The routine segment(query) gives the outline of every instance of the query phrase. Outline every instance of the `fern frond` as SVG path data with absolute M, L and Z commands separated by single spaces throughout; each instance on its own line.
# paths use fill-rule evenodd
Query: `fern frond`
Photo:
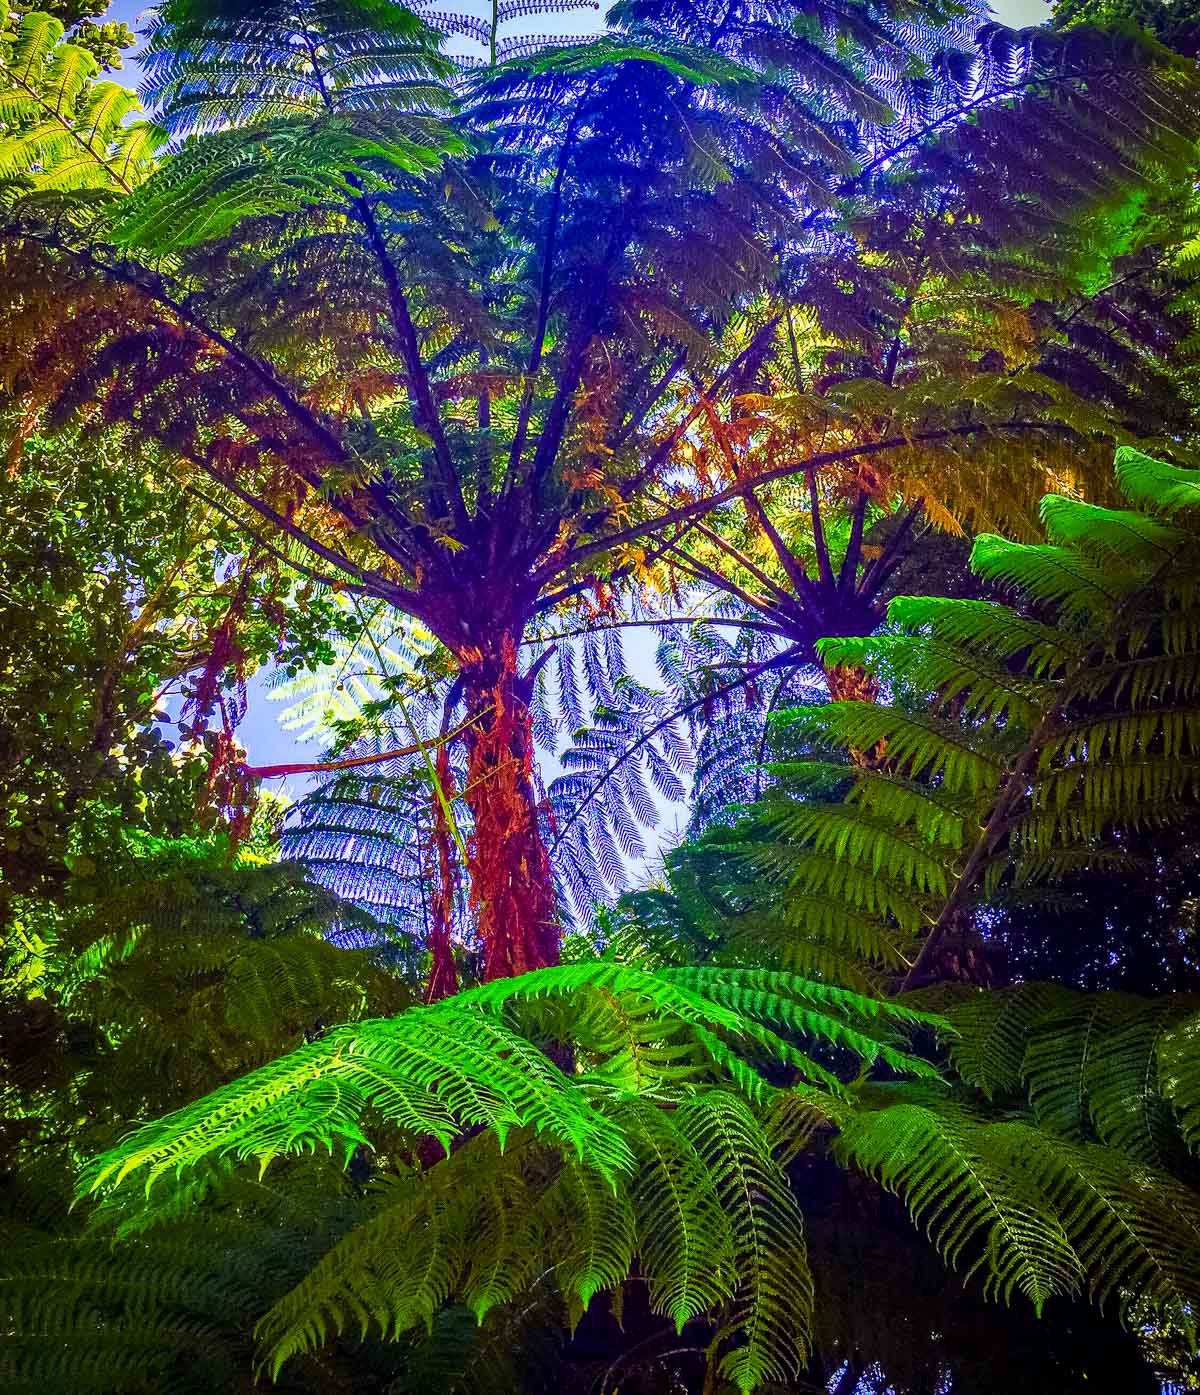
M 1083 1279 L 1082 1265 L 1064 1229 L 1039 1188 L 1021 1169 L 1012 1167 L 984 1147 L 978 1124 L 947 1109 L 903 1102 L 857 1116 L 842 1126 L 837 1145 L 842 1156 L 876 1177 L 885 1188 L 902 1196 L 916 1224 L 922 1225 L 947 1262 L 971 1275 L 981 1273 L 986 1291 L 1008 1303 L 1019 1292 L 1039 1311 L 1051 1295 L 1076 1293 Z
M 802 1367 L 808 1353 L 813 1295 L 799 1205 L 785 1174 L 774 1161 L 767 1131 L 743 1101 L 734 1096 L 713 1090 L 687 1103 L 679 1113 L 679 1125 L 705 1161 L 709 1173 L 716 1177 L 724 1212 L 730 1216 L 734 1250 L 733 1269 L 739 1280 L 731 1314 L 720 1335 L 738 1342 L 722 1359 L 721 1372 L 745 1393 L 771 1382 L 785 1383 Z

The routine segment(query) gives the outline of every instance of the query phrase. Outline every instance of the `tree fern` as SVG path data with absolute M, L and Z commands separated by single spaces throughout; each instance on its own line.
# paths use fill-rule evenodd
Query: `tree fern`
M 619 5 L 605 38 L 490 64 L 468 83 L 417 14 L 382 0 L 273 0 L 250 13 L 226 0 L 169 0 L 153 25 L 145 67 L 147 92 L 176 141 L 170 159 L 113 203 L 38 195 L 16 199 L 4 221 L 10 369 L 26 421 L 90 417 L 209 479 L 238 521 L 306 547 L 350 587 L 428 625 L 463 671 L 474 851 L 467 856 L 487 975 L 557 959 L 560 926 L 531 751 L 530 692 L 538 673 L 517 660 L 540 618 L 646 566 L 644 552 L 726 501 L 715 478 L 673 497 L 701 383 L 722 410 L 748 396 L 793 303 L 821 302 L 832 334 L 855 356 L 872 313 L 896 298 L 885 286 L 871 308 L 841 288 L 869 274 L 879 248 L 859 246 L 853 202 L 899 161 L 914 176 L 913 217 L 977 173 L 967 197 L 931 221 L 948 242 L 972 228 L 984 184 L 1022 189 L 995 216 L 995 237 L 1029 246 L 1050 229 L 1072 259 L 1097 246 L 1090 219 L 1188 161 L 1191 72 L 1129 36 L 1017 34 L 987 25 L 971 40 L 958 7 L 842 6 L 789 25 L 770 7 Z M 895 386 L 904 429 L 933 412 L 939 441 L 987 433 L 1033 404 L 1078 435 L 1099 426 L 1095 412 L 1046 374 L 980 369 L 972 393 Z M 779 452 L 784 474 L 808 478 L 829 395 L 818 392 L 802 450 Z M 845 410 L 858 421 L 887 421 L 867 374 L 851 372 Z M 1086 157 L 1040 168 L 1030 142 L 1062 150 L 1062 129 Z M 908 437 L 851 435 L 845 449 L 902 452 Z M 594 827 L 590 849 L 613 870 L 621 858 Z M 954 415 L 968 398 L 983 409 L 964 423 Z M 903 110 L 897 147 L 881 130 Z M 861 552 L 861 528 L 851 522 L 847 550 Z M 728 353 L 739 323 L 753 342 Z M 887 255 L 904 261 L 899 231 Z M 1029 119 L 1009 122 L 1010 99 Z
M 842 1155 L 898 1192 L 948 1262 L 981 1272 L 986 1288 L 1003 1297 L 1022 1291 L 1038 1308 L 1050 1295 L 1074 1293 L 1085 1281 L 1095 1302 L 1113 1302 L 1126 1319 L 1147 1301 L 1167 1317 L 1185 1320 L 1194 1298 L 1195 1258 L 1200 1237 L 1196 1192 L 1169 1172 L 1151 1170 L 1120 1151 L 1095 1144 L 1073 1144 L 1023 1119 L 981 1117 L 945 1100 L 893 1102 L 843 1122 L 836 1146 Z M 1158 1197 L 1172 1196 L 1179 1224 L 1164 1224 Z
M 835 1155 L 897 1194 L 942 1255 L 1002 1301 L 1023 1294 L 1036 1308 L 1083 1293 L 1134 1323 L 1150 1310 L 1164 1323 L 1189 1330 L 1197 1252 L 1194 1102 L 1186 1061 L 1197 1008 L 1195 998 L 1084 994 L 1046 983 L 980 991 L 958 981 L 985 976 L 988 914 L 1010 897 L 1053 899 L 1063 871 L 1109 858 L 1127 830 L 1193 813 L 1195 486 L 1192 475 L 1126 450 L 1118 455 L 1118 480 L 1144 509 L 1109 510 L 1051 497 L 1042 511 L 1053 542 L 1024 546 L 983 537 L 974 555 L 981 572 L 1023 587 L 1021 608 L 973 600 L 900 599 L 891 606 L 891 630 L 872 639 L 824 641 L 825 656 L 870 667 L 891 702 L 837 702 L 780 715 L 808 741 L 814 757 L 777 763 L 778 785 L 731 830 L 715 829 L 671 859 L 676 896 L 648 893 L 627 902 L 631 924 L 677 921 L 699 931 L 706 963 L 737 963 L 747 949 L 792 963 L 800 940 L 818 955 L 889 939 L 900 952 L 874 966 L 875 981 L 895 988 L 929 984 L 913 1000 L 940 1006 L 951 1026 L 941 1036 L 959 1086 L 955 1096 L 925 1085 L 864 1085 L 845 1096 L 801 1097 L 791 1122 L 811 1152 L 814 1138 L 831 1140 Z M 1169 1230 L 1146 1200 L 1159 1190 L 1178 1199 L 1181 1226 Z M 864 766 L 837 759 L 847 748 L 881 753 Z
M 786 1176 L 773 1157 L 770 1139 L 761 1121 L 736 1096 L 720 1097 L 687 1105 L 680 1113 L 681 1125 L 718 1179 L 725 1211 L 730 1217 L 734 1249 L 733 1263 L 740 1282 L 723 1333 L 736 1335 L 741 1341 L 723 1360 L 722 1371 L 743 1392 L 771 1382 L 784 1383 L 794 1376 L 810 1343 L 809 1326 L 813 1296 L 804 1240 L 802 1212 Z
M 940 1102 L 931 1109 L 917 1103 L 899 1104 L 843 1126 L 838 1141 L 844 1154 L 905 1198 L 915 1222 L 925 1227 L 931 1239 L 953 1266 L 963 1265 L 969 1275 L 981 1271 L 988 1291 L 1005 1300 L 1020 1292 L 1039 1310 L 1052 1294 L 1073 1291 L 1082 1280 L 1081 1265 L 1058 1218 L 1049 1212 L 1039 1191 L 1028 1183 L 1020 1170 L 1008 1167 L 977 1143 L 970 1124 Z
M 154 1194 L 220 1159 L 271 1159 L 315 1149 L 355 1150 L 378 1128 L 399 1133 L 374 1145 L 401 1155 L 430 1134 L 446 1147 L 482 1124 L 486 1129 L 435 1166 L 400 1177 L 362 1233 L 356 1230 L 268 1317 L 263 1334 L 279 1363 L 352 1323 L 365 1323 L 390 1336 L 428 1319 L 447 1300 L 463 1301 L 481 1316 L 554 1268 L 582 1308 L 628 1264 L 634 1245 L 655 1306 L 679 1325 L 731 1300 L 729 1375 L 744 1390 L 796 1365 L 803 1352 L 808 1295 L 794 1268 L 803 1258 L 799 1215 L 755 1116 L 756 1105 L 772 1093 L 759 1065 L 773 1057 L 837 1092 L 837 1078 L 790 1043 L 783 1032 L 830 1043 L 856 1057 L 928 1073 L 879 1032 L 888 1022 L 924 1020 L 843 991 L 782 975 L 759 976 L 697 969 L 654 974 L 606 963 L 585 962 L 489 984 L 394 1019 L 333 1030 L 294 1054 L 135 1134 L 92 1168 L 86 1185 L 117 1203 L 143 1174 Z M 566 1075 L 532 1041 L 569 1031 L 576 1070 Z M 532 1159 L 549 1151 L 558 1158 L 543 1198 Z M 581 1190 L 588 1200 L 565 1225 L 567 1201 Z M 534 1196 L 520 1205 L 503 1197 L 509 1186 Z M 729 1082 L 734 1092 L 705 1085 L 714 1075 Z
M 907 982 L 916 983 L 948 940 L 959 932 L 972 904 L 1034 890 L 1082 857 L 1105 858 L 1100 840 L 1128 822 L 1160 818 L 1194 798 L 1190 574 L 1195 544 L 1180 495 L 1189 475 L 1155 465 L 1162 490 L 1157 514 L 1109 511 L 1054 498 L 1043 511 L 1054 542 L 1036 547 L 981 537 L 974 552 L 976 568 L 994 581 L 1020 581 L 1031 605 L 1058 607 L 1058 629 L 990 602 L 896 600 L 889 613 L 898 632 L 867 640 L 824 640 L 825 660 L 867 667 L 912 700 L 888 706 L 867 702 L 841 702 L 794 712 L 783 719 L 826 750 L 887 750 L 882 769 L 853 774 L 845 800 L 772 796 L 755 811 L 741 846 L 746 863 L 796 892 L 843 897 L 880 931 L 918 936 L 921 922 L 935 926 L 932 936 L 910 940 L 921 955 Z M 785 790 L 836 779 L 838 768 L 799 762 L 775 767 Z M 1136 451 L 1118 456 L 1118 481 L 1135 491 L 1150 469 Z M 819 900 L 808 915 L 802 898 L 795 909 L 821 939 Z

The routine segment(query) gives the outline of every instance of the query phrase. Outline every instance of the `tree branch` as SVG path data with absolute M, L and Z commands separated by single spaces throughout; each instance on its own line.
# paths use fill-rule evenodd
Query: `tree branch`
M 763 571 L 738 547 L 702 523 L 695 523 L 694 530 L 743 567 L 783 603 L 788 604 L 794 599 L 789 592 L 772 579 L 767 573 Z
M 219 501 L 191 484 L 185 484 L 183 488 L 221 514 L 237 528 L 248 535 L 258 545 L 292 569 L 323 585 L 365 595 L 372 594 L 365 585 L 337 577 L 325 575 L 288 556 Z
M 747 359 L 758 350 L 763 339 L 774 333 L 782 317 L 776 315 L 754 334 L 749 345 L 719 373 L 691 410 L 672 432 L 655 448 L 646 464 L 636 474 L 619 486 L 619 492 L 626 502 L 633 497 L 647 480 L 651 479 L 668 457 L 682 436 L 704 409 L 703 398 L 714 399 Z
M 217 470 L 201 457 L 181 452 L 184 458 L 203 470 L 206 474 L 282 532 L 299 542 L 310 551 L 357 581 L 364 593 L 374 596 L 420 617 L 419 605 L 421 600 L 419 594 L 400 587 L 380 576 L 366 571 L 312 537 L 283 515 Z
M 687 351 L 685 347 L 677 352 L 666 370 L 650 387 L 646 395 L 635 406 L 628 421 L 623 424 L 608 444 L 615 451 L 623 447 L 639 428 L 649 413 L 661 398 L 674 378 L 685 365 L 687 357 Z
M 192 309 L 155 284 L 160 279 L 147 268 L 138 266 L 136 271 L 106 262 L 88 252 L 73 248 L 50 236 L 18 228 L 11 234 L 0 233 L 0 237 L 8 235 L 27 240 L 72 258 L 94 271 L 134 290 L 166 309 L 227 354 L 263 385 L 268 392 L 303 429 L 319 443 L 332 462 L 342 464 L 351 458 L 341 439 L 313 411 L 303 404 L 293 390 L 280 378 L 272 367 L 240 348 L 237 343 L 199 317 Z M 149 284 L 138 276 L 139 272 L 149 279 Z
M 865 490 L 860 490 L 852 512 L 850 535 L 837 582 L 839 593 L 848 594 L 853 593 L 861 552 L 862 540 L 869 497 Z
M 905 540 L 924 508 L 924 498 L 918 498 L 905 514 L 900 524 L 884 547 L 879 557 L 872 562 L 865 571 L 859 591 L 863 596 L 871 596 L 884 584 L 894 568 Z
M 534 377 L 540 365 L 547 329 L 563 186 L 573 150 L 575 134 L 583 113 L 583 103 L 590 94 L 595 82 L 590 82 L 583 91 L 565 132 L 551 193 L 549 217 L 541 271 L 537 319 L 526 372 L 526 381 L 510 451 L 507 473 L 509 480 L 516 480 L 525 445 L 535 392 Z
M 243 763 L 240 768 L 247 776 L 258 779 L 279 778 L 294 774 L 332 772 L 363 767 L 424 752 L 429 748 L 447 744 L 481 719 L 482 714 L 476 713 L 449 732 L 430 741 L 420 742 L 380 753 L 331 761 L 289 763 L 264 766 L 251 766 Z

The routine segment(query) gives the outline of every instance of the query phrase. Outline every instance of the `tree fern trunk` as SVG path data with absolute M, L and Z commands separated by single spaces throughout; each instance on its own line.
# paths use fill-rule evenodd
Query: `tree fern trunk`
M 879 685 L 876 679 L 866 670 L 847 665 L 838 664 L 826 667 L 825 672 L 831 701 L 861 701 L 876 702 L 879 694 Z
M 824 668 L 831 701 L 856 701 L 877 702 L 879 695 L 879 683 L 867 670 L 847 665 L 836 664 Z M 852 764 L 864 769 L 874 769 L 882 765 L 887 753 L 886 743 L 881 742 L 869 750 L 850 749 L 849 754 Z
M 483 946 L 485 981 L 513 975 L 558 963 L 561 936 L 548 854 L 542 836 L 532 768 L 533 740 L 529 707 L 529 684 L 517 672 L 517 639 L 509 632 L 488 644 L 488 653 L 476 648 L 463 668 L 468 717 L 473 720 L 466 733 L 468 752 L 468 780 L 465 796 L 475 826 L 469 850 L 471 897 Z

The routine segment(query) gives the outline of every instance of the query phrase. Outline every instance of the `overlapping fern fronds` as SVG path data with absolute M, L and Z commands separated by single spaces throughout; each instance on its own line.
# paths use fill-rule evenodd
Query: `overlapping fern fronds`
M 320 1031 L 324 1021 L 362 1017 L 368 1001 L 407 1002 L 404 984 L 378 963 L 387 950 L 384 933 L 366 914 L 313 882 L 294 864 L 222 866 L 222 849 L 181 842 L 154 849 L 99 899 L 62 913 L 23 908 L 24 928 L 5 955 L 3 985 L 15 1023 L 28 1020 L 29 1043 L 8 1060 L 0 1084 L 13 1117 L 29 1119 L 35 1152 L 41 1136 L 72 1135 L 65 1122 L 82 1112 L 94 1147 L 136 1112 L 154 1113 L 180 1096 L 202 1090 Z M 337 947 L 333 941 L 346 936 L 376 941 L 375 957 Z M 71 1043 L 88 1043 L 83 1059 Z
M 636 1257 L 656 1308 L 679 1326 L 728 1302 L 725 1363 L 729 1379 L 744 1391 L 796 1369 L 805 1349 L 809 1306 L 800 1211 L 774 1155 L 763 1112 L 778 1092 L 763 1073 L 771 1061 L 820 1096 L 843 1094 L 835 1065 L 878 1061 L 901 1073 L 931 1074 L 928 1065 L 898 1049 L 897 1027 L 926 1019 L 910 1010 L 780 973 L 692 968 L 647 971 L 592 960 L 495 982 L 394 1018 L 334 1030 L 299 1051 L 132 1135 L 89 1169 L 86 1187 L 107 1194 L 106 1207 L 129 1204 L 144 1180 L 151 1205 L 216 1165 L 254 1157 L 264 1168 L 272 1159 L 316 1149 L 348 1154 L 369 1143 L 392 1171 L 372 1219 L 353 1231 L 267 1316 L 262 1334 L 276 1365 L 362 1323 L 391 1337 L 431 1318 L 449 1300 L 463 1302 L 481 1318 L 549 1273 L 580 1313 L 598 1290 L 620 1284 Z M 434 1166 L 412 1166 L 421 1139 L 433 1137 L 448 1154 Z M 573 1070 L 556 1064 L 569 1049 Z
M 970 953 L 972 910 L 1010 897 L 1027 898 L 1078 867 L 1111 862 L 1119 829 L 1167 822 L 1195 803 L 1200 773 L 1200 675 L 1192 588 L 1198 564 L 1195 476 L 1123 448 L 1117 455 L 1117 483 L 1134 508 L 1106 509 L 1051 495 L 1042 506 L 1050 543 L 1021 545 L 984 535 L 974 545 L 973 566 L 985 579 L 1021 588 L 1018 608 L 985 601 L 899 598 L 888 608 L 892 631 L 873 638 L 825 640 L 820 647 L 824 662 L 866 670 L 893 693 L 894 702 L 844 701 L 794 710 L 779 721 L 813 748 L 811 758 L 775 764 L 776 785 L 743 826 L 736 844 L 749 878 L 769 878 L 777 888 L 769 933 L 779 946 L 797 940 L 836 944 L 837 925 L 852 923 L 859 942 L 894 946 L 877 964 L 914 986 L 945 971 L 944 957 Z M 719 834 L 708 845 L 712 857 L 723 852 Z M 863 763 L 854 753 L 878 752 L 880 759 Z
M 490 984 L 402 1015 L 338 1029 L 128 1138 L 94 1163 L 87 1180 L 106 1212 L 137 1219 L 248 1160 L 275 1166 L 292 1153 L 372 1150 L 382 1182 L 368 1220 L 350 1230 L 263 1319 L 265 1353 L 284 1367 L 352 1327 L 396 1337 L 462 1305 L 480 1317 L 536 1289 L 550 1273 L 573 1314 L 637 1264 L 655 1310 L 675 1324 L 717 1319 L 719 1369 L 739 1390 L 790 1379 L 803 1357 L 810 1306 L 804 1256 L 805 1175 L 836 1160 L 896 1193 L 945 1260 L 997 1299 L 1035 1305 L 1086 1296 L 1131 1323 L 1150 1319 L 1186 1330 L 1200 1296 L 1200 1198 L 1195 1187 L 1197 1002 L 1074 995 L 1042 987 L 1005 995 L 951 993 L 944 1026 L 902 1005 L 834 986 L 838 954 L 875 983 L 959 974 L 971 948 L 970 912 L 1006 894 L 1044 889 L 1061 869 L 1102 858 L 1108 828 L 1164 816 L 1147 799 L 1163 785 L 1190 802 L 1193 716 L 1198 482 L 1194 475 L 1126 451 L 1117 460 L 1120 485 L 1142 507 L 1116 511 L 1051 499 L 1044 510 L 1054 543 L 1020 546 L 982 539 L 978 564 L 1023 584 L 1024 606 L 910 599 L 895 606 L 898 632 L 856 643 L 851 655 L 886 681 L 897 705 L 840 702 L 787 717 L 832 758 L 788 762 L 779 788 L 736 829 L 710 833 L 679 867 L 694 874 L 691 901 L 679 909 L 692 942 L 648 935 L 638 968 L 602 956 Z M 940 1028 L 959 1085 L 948 1091 L 896 1033 Z M 793 963 L 786 941 L 811 945 L 809 976 L 743 965 L 751 956 Z M 878 753 L 869 763 L 834 758 L 838 747 Z
M 1195 1044 L 1200 1027 L 1200 998 L 1184 995 L 1148 999 L 1114 993 L 1082 994 L 1057 985 L 1031 984 L 969 993 L 947 1008 L 949 1055 L 964 1089 L 954 1101 L 903 1085 L 864 1092 L 865 1112 L 844 1123 L 836 1147 L 843 1158 L 869 1171 L 901 1197 L 947 1259 L 981 1271 L 986 1285 L 1001 1295 L 1020 1287 L 1038 1306 L 1051 1293 L 1085 1290 L 1093 1301 L 1132 1322 L 1146 1306 L 1190 1332 L 1193 1345 L 1200 1234 L 1200 1168 L 1194 1122 L 1198 1093 Z M 1009 1249 L 994 1229 L 985 1247 L 979 1244 L 997 1197 L 1016 1204 L 1007 1220 Z
M 713 965 L 768 961 L 846 982 L 856 972 L 877 988 L 932 985 L 912 1000 L 940 1004 L 952 1028 L 942 1036 L 958 1086 L 952 1094 L 920 1083 L 865 1083 L 846 1099 L 785 1101 L 789 1132 L 830 1138 L 834 1156 L 895 1192 L 944 1258 L 1002 1301 L 1024 1294 L 1039 1310 L 1053 1296 L 1084 1295 L 1133 1325 L 1149 1312 L 1193 1343 L 1200 1239 L 1196 1053 L 1200 1000 L 1187 996 L 1150 999 L 1032 984 L 1008 991 L 968 989 L 961 981 L 986 977 L 986 910 L 1010 900 L 1045 900 L 1051 919 L 1059 882 L 1082 867 L 1109 865 L 1129 834 L 1195 816 L 1200 792 L 1200 616 L 1200 476 L 1127 450 L 1117 453 L 1117 483 L 1132 507 L 1111 510 L 1051 496 L 1042 507 L 1050 543 L 1019 545 L 984 536 L 974 548 L 978 571 L 1019 588 L 1019 604 L 905 597 L 891 605 L 892 631 L 867 639 L 825 641 L 825 656 L 870 670 L 890 702 L 844 701 L 788 712 L 779 720 L 811 746 L 811 754 L 773 766 L 778 783 L 733 830 L 715 829 L 673 858 L 671 888 L 631 898 L 618 942 L 651 963 L 684 953 Z
M 69 1207 L 82 1160 L 121 1137 L 132 1119 L 153 1117 L 322 1032 L 329 1021 L 362 1018 L 369 1003 L 402 1006 L 413 992 L 375 953 L 350 952 L 330 942 L 353 931 L 367 938 L 368 917 L 306 878 L 297 866 L 264 862 L 249 853 L 232 866 L 223 840 L 144 840 L 128 863 L 112 868 L 97 896 L 78 889 L 65 905 L 17 899 L 15 926 L 0 960 L 0 1160 L 6 1254 L 0 1265 L 0 1321 L 7 1335 L 0 1356 L 0 1387 L 15 1391 L 139 1392 L 241 1390 L 252 1368 L 252 1317 L 296 1281 L 346 1227 L 353 1182 L 329 1160 L 294 1160 L 285 1186 L 277 1190 L 236 1178 L 204 1217 L 188 1213 L 185 1198 L 211 1190 L 213 1176 L 198 1176 L 191 1190 L 118 1226 L 119 1245 L 88 1230 L 89 1207 Z
M 63 23 L 51 15 L 21 6 L 18 15 L 5 2 L 0 4 L 0 181 L 14 188 L 41 193 L 83 191 L 129 193 L 153 171 L 155 154 L 165 142 L 167 133 L 150 121 L 133 119 L 140 109 L 136 96 L 128 87 L 111 80 L 97 80 L 100 66 L 88 49 L 64 40 Z

